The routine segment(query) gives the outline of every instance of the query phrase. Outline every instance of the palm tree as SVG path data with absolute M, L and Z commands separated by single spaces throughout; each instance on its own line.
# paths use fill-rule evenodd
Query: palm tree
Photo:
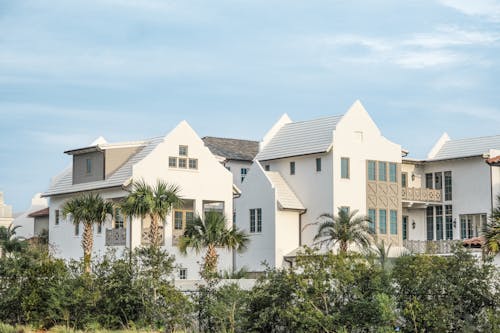
M 500 206 L 497 206 L 492 212 L 489 222 L 484 225 L 482 231 L 484 239 L 484 248 L 487 253 L 491 254 L 495 254 L 500 252 Z M 500 203 L 500 196 L 498 196 L 498 200 Z
M 240 252 L 244 251 L 248 245 L 249 239 L 248 235 L 234 227 L 230 228 L 227 227 L 227 221 L 224 215 L 218 212 L 206 212 L 204 221 L 200 216 L 186 223 L 186 229 L 183 236 L 179 239 L 179 247 L 182 254 L 187 254 L 187 248 L 192 247 L 198 254 L 202 249 L 206 248 L 206 253 L 204 260 L 202 272 L 202 276 L 208 279 L 217 275 L 217 268 L 218 256 L 216 247 L 222 247 L 226 249 L 236 250 Z
M 142 219 L 149 217 L 151 222 L 149 236 L 150 241 L 152 246 L 156 248 L 160 246 L 161 239 L 160 228 L 160 223 L 164 221 L 172 208 L 182 206 L 182 200 L 179 194 L 180 190 L 177 185 L 170 184 L 158 179 L 155 185 L 151 186 L 143 180 L 132 182 L 132 190 L 120 207 L 125 215 L 139 217 Z
M 355 216 L 358 211 L 357 209 L 350 213 L 343 209 L 339 208 L 337 217 L 330 214 L 323 214 L 318 218 L 319 228 L 314 240 L 319 245 L 323 245 L 325 244 L 330 248 L 339 243 L 339 249 L 341 253 L 346 253 L 350 243 L 354 243 L 363 248 L 369 247 L 371 240 L 370 234 L 372 233 L 368 224 L 370 218 L 366 216 Z
M 0 254 L 3 258 L 3 256 L 9 253 L 16 252 L 20 252 L 25 249 L 28 243 L 21 237 L 16 237 L 16 230 L 22 226 L 15 226 L 14 228 L 12 224 L 7 227 L 3 227 L 5 226 L 0 227 Z
M 108 215 L 113 215 L 113 203 L 106 201 L 98 194 L 92 193 L 86 193 L 73 198 L 65 202 L 62 208 L 62 213 L 64 218 L 71 214 L 72 222 L 76 225 L 83 224 L 84 228 L 82 239 L 82 246 L 84 254 L 84 268 L 86 273 L 91 272 L 91 257 L 93 246 L 93 228 L 94 224 L 100 224 L 104 223 Z

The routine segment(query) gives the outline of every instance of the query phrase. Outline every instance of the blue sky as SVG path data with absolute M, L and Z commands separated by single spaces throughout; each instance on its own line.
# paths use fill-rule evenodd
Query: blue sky
M 471 0 L 303 1 L 242 0 L 220 1 L 100 0 L 2 0 L 0 6 L 0 191 L 4 191 L 6 202 L 19 211 L 28 208 L 32 195 L 47 188 L 50 179 L 70 163 L 70 158 L 62 151 L 86 145 L 102 134 L 108 141 L 133 140 L 164 135 L 185 118 L 200 136 L 208 135 L 259 140 L 280 115 L 287 112 L 294 121 L 343 113 L 357 99 L 361 100 L 386 137 L 410 150 L 410 157 L 422 158 L 445 130 L 454 138 L 500 134 L 500 2 L 492 0 Z

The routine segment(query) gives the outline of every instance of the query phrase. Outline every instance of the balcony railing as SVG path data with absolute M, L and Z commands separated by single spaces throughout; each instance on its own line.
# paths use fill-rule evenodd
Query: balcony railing
M 126 229 L 122 228 L 117 228 L 119 229 L 106 229 L 106 233 L 105 244 L 107 246 L 125 246 L 126 244 Z
M 141 234 L 141 244 L 144 245 L 148 245 L 151 243 L 150 232 L 150 228 L 143 228 Z M 160 225 L 159 228 L 159 241 L 160 245 L 164 246 L 164 229 L 162 225 Z
M 443 240 L 431 241 L 409 240 L 403 240 L 403 246 L 411 252 L 414 253 L 440 254 L 448 254 L 452 252 L 454 246 L 464 243 L 460 240 Z
M 441 190 L 437 190 L 424 188 L 419 188 L 407 187 L 402 189 L 402 201 L 410 201 L 431 202 L 441 202 L 442 200 Z

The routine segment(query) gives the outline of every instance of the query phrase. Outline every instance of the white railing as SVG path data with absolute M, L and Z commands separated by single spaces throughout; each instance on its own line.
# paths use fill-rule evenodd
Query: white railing
M 463 241 L 459 240 L 441 240 L 431 241 L 409 240 L 403 240 L 403 246 L 411 252 L 414 253 L 440 254 L 448 254 L 452 252 L 454 246 L 458 244 L 462 244 Z
M 424 188 L 402 187 L 402 200 L 409 201 L 433 202 L 441 202 L 442 200 L 441 190 L 437 190 Z

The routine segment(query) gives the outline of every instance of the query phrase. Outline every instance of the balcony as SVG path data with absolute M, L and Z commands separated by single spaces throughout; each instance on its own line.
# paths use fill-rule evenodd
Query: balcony
M 423 202 L 435 202 L 437 203 L 442 202 L 442 197 L 441 190 L 437 190 L 424 188 L 402 187 L 402 201 Z
M 126 229 L 122 228 L 117 228 L 119 229 L 106 229 L 105 241 L 105 245 L 108 246 L 125 246 L 126 244 Z
M 459 245 L 463 244 L 463 240 L 443 240 L 431 241 L 409 240 L 404 240 L 403 245 L 406 249 L 413 253 L 418 254 L 448 254 L 452 253 L 453 247 Z

